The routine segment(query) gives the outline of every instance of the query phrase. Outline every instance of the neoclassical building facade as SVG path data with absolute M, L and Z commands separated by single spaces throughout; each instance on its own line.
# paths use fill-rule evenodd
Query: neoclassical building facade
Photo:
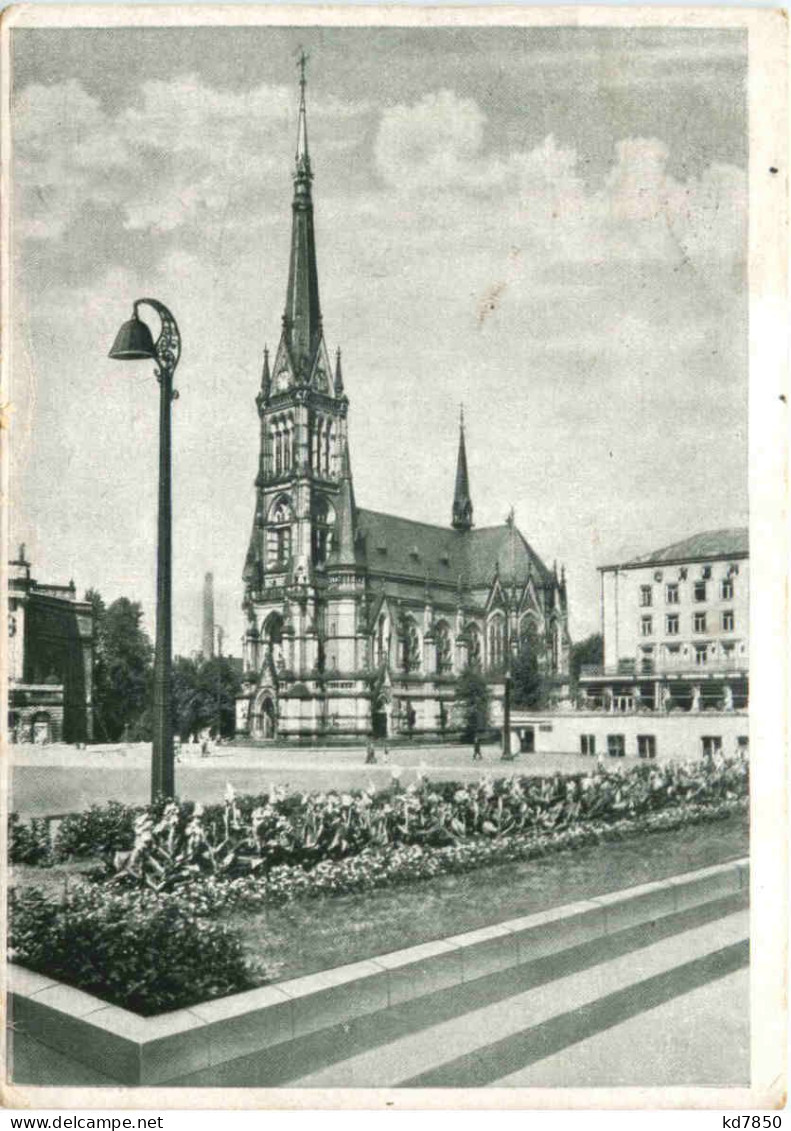
M 545 566 L 516 526 L 512 513 L 502 525 L 475 529 L 462 419 L 450 525 L 436 526 L 358 507 L 355 497 L 347 432 L 349 407 L 339 349 L 331 363 L 322 329 L 303 77 L 299 107 L 290 260 L 281 338 L 272 364 L 265 350 L 258 403 L 260 442 L 254 518 L 244 569 L 244 682 L 237 706 L 238 737 L 306 741 L 406 734 L 437 736 L 452 733 L 458 722 L 454 686 L 467 665 L 479 666 L 491 683 L 494 725 L 501 720 L 506 675 L 511 657 L 525 639 L 540 639 L 543 661 L 560 689 L 567 678 L 570 641 L 565 574 Z

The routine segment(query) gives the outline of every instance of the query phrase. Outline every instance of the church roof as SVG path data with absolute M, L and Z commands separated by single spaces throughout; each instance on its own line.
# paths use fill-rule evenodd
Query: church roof
M 622 568 L 630 568 L 644 565 L 744 556 L 749 554 L 749 533 L 747 528 L 726 528 L 697 534 L 659 549 L 631 559 L 624 563 Z
M 369 570 L 405 575 L 420 580 L 427 579 L 457 583 L 460 576 L 464 585 L 472 587 L 490 585 L 498 566 L 501 579 L 511 581 L 515 572 L 517 581 L 524 582 L 530 569 L 539 583 L 549 581 L 552 575 L 518 530 L 507 524 L 465 531 L 419 522 L 394 515 L 359 508 L 357 512 L 358 527 L 365 538 L 365 559 Z

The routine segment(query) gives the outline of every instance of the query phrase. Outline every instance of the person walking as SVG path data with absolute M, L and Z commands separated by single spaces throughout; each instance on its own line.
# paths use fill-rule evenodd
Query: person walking
M 367 746 L 366 752 L 365 765 L 376 764 L 376 759 L 374 746 L 372 740 L 369 739 Z
M 473 756 L 473 762 L 483 761 L 479 734 L 476 733 L 474 737 Z

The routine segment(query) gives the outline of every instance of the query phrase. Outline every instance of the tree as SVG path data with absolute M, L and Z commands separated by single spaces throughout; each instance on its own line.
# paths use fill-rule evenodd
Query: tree
M 463 722 L 463 735 L 468 740 L 472 740 L 476 734 L 484 731 L 489 727 L 490 691 L 484 676 L 477 668 L 468 665 L 464 668 L 456 684 L 456 701 L 460 708 Z
M 100 594 L 92 588 L 84 597 L 92 606 L 94 618 L 93 702 L 96 737 L 103 741 L 116 742 L 125 737 L 135 740 L 150 737 L 150 710 L 153 650 L 150 639 L 142 627 L 142 610 L 140 604 L 123 597 L 106 606 Z
M 590 635 L 576 644 L 572 645 L 570 659 L 570 677 L 572 689 L 577 690 L 582 665 L 601 665 L 603 661 L 603 636 L 599 633 Z
M 227 657 L 217 657 L 206 659 L 202 657 L 194 658 L 177 657 L 174 663 L 173 682 L 175 729 L 183 738 L 208 729 L 221 736 L 231 737 L 235 729 L 235 701 L 240 689 L 241 677 L 233 661 Z
M 520 634 L 520 648 L 513 662 L 511 671 L 513 706 L 536 710 L 543 709 L 548 705 L 550 685 L 546 675 L 546 647 L 531 619 L 523 621 L 523 627 Z

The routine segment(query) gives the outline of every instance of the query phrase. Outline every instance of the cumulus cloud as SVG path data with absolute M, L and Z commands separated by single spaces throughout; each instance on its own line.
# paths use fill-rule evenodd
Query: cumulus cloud
M 74 79 L 52 85 L 32 84 L 21 91 L 14 103 L 12 119 L 19 235 L 43 240 L 60 236 L 85 208 L 118 209 L 127 228 L 165 232 L 191 225 L 220 223 L 227 229 L 250 221 L 243 211 L 252 193 L 260 195 L 272 178 L 282 179 L 284 168 L 284 137 L 294 115 L 293 89 L 265 84 L 249 91 L 229 92 L 207 87 L 195 74 L 143 83 L 133 104 L 110 114 Z M 366 106 L 327 98 L 311 112 L 311 127 L 320 137 L 335 123 L 366 112 Z

